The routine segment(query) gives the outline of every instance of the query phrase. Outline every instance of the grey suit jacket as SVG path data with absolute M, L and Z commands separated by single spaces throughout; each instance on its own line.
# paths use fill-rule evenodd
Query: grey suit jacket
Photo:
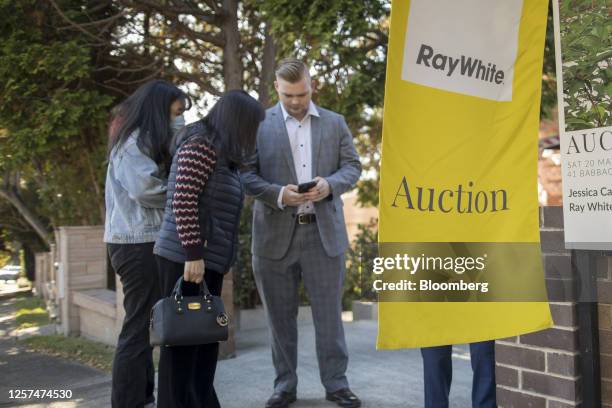
M 259 127 L 257 139 L 257 152 L 242 170 L 242 180 L 246 188 L 247 194 L 254 196 L 252 250 L 254 255 L 271 259 L 281 259 L 287 253 L 296 223 L 296 207 L 286 207 L 282 211 L 276 203 L 282 186 L 289 184 L 298 184 L 289 140 L 280 104 L 266 110 L 266 117 Z M 331 188 L 331 195 L 327 198 L 314 204 L 321 241 L 326 252 L 331 257 L 341 255 L 348 247 L 348 240 L 340 195 L 353 187 L 359 178 L 361 171 L 361 165 L 350 132 L 343 116 L 317 106 L 320 117 L 311 116 L 312 154 L 312 177 L 320 176 L 327 180 Z

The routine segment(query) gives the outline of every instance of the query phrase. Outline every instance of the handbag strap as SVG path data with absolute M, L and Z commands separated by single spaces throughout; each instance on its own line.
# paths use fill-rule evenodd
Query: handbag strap
M 183 298 L 182 291 L 182 285 L 184 281 L 183 276 L 179 276 L 172 292 L 172 296 L 177 300 Z M 199 285 L 199 294 L 205 299 L 211 298 L 212 296 L 204 279 Z

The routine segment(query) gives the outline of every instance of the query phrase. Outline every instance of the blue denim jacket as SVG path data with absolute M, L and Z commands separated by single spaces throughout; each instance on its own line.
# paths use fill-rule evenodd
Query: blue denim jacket
M 104 242 L 122 244 L 155 242 L 162 221 L 166 200 L 167 178 L 163 176 L 161 171 L 156 163 L 139 149 L 136 143 L 136 130 L 125 143 L 111 152 L 107 171 L 105 191 L 106 212 Z

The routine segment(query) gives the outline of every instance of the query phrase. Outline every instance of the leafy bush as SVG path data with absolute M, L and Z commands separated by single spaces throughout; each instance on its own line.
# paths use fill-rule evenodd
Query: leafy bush
M 611 112 L 610 108 L 612 101 L 612 34 L 612 21 L 608 15 L 608 0 L 563 0 L 560 5 L 561 38 L 563 65 L 563 80 L 566 130 L 568 131 L 612 125 Z
M 241 216 L 239 231 L 239 245 L 237 259 L 236 263 L 233 269 L 234 299 L 234 304 L 243 309 L 249 309 L 261 304 L 257 291 L 252 270 L 252 256 L 251 252 L 252 232 L 252 209 L 253 199 L 249 197 L 245 201 L 243 210 Z
M 367 224 L 358 224 L 359 231 L 346 254 L 346 274 L 344 286 L 343 301 L 343 310 L 351 310 L 353 300 L 366 300 L 371 301 L 376 300 L 375 294 L 372 290 L 372 284 L 375 277 L 370 273 L 371 269 L 369 264 L 376 255 L 377 248 L 378 220 L 373 219 Z

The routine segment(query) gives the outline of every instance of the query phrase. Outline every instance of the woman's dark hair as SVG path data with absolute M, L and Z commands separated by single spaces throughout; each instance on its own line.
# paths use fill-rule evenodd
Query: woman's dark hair
M 184 101 L 186 110 L 191 106 L 191 101 L 187 95 L 173 84 L 163 80 L 154 80 L 146 83 L 140 87 L 122 103 L 116 107 L 113 111 L 109 134 L 108 155 L 115 146 L 121 146 L 127 140 L 134 130 L 139 129 L 137 140 L 137 147 L 152 159 L 167 173 L 170 167 L 171 159 L 169 149 L 173 136 L 170 120 L 170 108 L 173 103 L 178 100 Z
M 261 104 L 247 93 L 241 90 L 233 90 L 225 93 L 217 102 L 202 121 L 212 136 L 217 152 L 231 164 L 239 166 L 249 156 L 255 151 L 257 131 L 260 123 L 265 117 L 265 112 Z

